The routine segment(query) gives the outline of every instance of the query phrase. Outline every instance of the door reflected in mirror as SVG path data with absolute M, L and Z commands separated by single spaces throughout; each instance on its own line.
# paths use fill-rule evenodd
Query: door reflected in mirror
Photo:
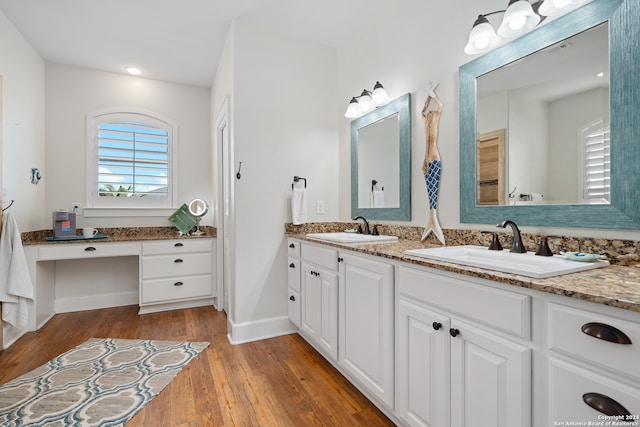
M 609 125 L 610 121 L 609 78 L 609 30 L 606 22 L 485 74 L 477 78 L 477 150 L 476 205 L 567 204 L 608 204 L 610 200 L 610 152 Z M 504 129 L 504 147 L 500 148 L 490 136 Z

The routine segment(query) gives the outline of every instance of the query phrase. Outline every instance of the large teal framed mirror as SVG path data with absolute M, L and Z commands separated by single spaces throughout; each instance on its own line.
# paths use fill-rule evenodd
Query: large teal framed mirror
M 351 122 L 351 217 L 362 216 L 368 219 L 405 221 L 411 221 L 411 95 L 408 93 L 378 108 Z
M 619 229 L 640 229 L 640 170 L 637 165 L 640 158 L 640 68 L 640 18 L 636 2 L 629 0 L 593 0 L 592 2 L 460 67 L 459 71 L 460 123 L 460 217 L 461 223 L 494 224 L 503 219 L 511 219 L 521 225 L 536 226 Z M 604 202 L 534 203 L 509 203 L 509 196 L 514 197 L 508 184 L 504 187 L 506 203 L 486 206 L 480 202 L 481 185 L 478 149 L 481 131 L 478 127 L 478 82 L 487 74 L 527 60 L 533 53 L 561 46 L 564 41 L 576 35 L 598 28 L 608 31 L 609 82 L 607 95 L 602 98 L 608 101 L 607 111 L 610 133 L 609 145 L 610 151 L 609 194 Z M 544 169 L 548 166 L 549 158 L 530 159 L 528 167 Z M 563 182 L 549 177 L 549 186 L 560 186 Z M 567 160 L 557 156 L 552 159 L 561 164 Z M 548 68 L 545 73 L 554 73 Z

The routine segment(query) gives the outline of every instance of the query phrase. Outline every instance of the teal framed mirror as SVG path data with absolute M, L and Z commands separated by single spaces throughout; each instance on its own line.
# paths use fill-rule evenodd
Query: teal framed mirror
M 503 219 L 510 219 L 521 225 L 537 226 L 619 229 L 640 229 L 640 170 L 637 165 L 640 155 L 640 70 L 640 21 L 636 2 L 629 0 L 593 0 L 592 2 L 460 67 L 459 71 L 460 157 L 460 219 L 461 223 L 494 224 Z M 477 137 L 477 80 L 481 76 L 522 59 L 532 54 L 599 25 L 608 22 L 610 84 L 609 88 L 610 134 L 610 198 L 607 204 L 518 205 L 482 206 L 478 204 L 477 184 L 478 174 L 476 151 Z
M 351 122 L 351 217 L 362 216 L 368 219 L 407 221 L 411 219 L 411 95 L 408 93 L 378 108 Z

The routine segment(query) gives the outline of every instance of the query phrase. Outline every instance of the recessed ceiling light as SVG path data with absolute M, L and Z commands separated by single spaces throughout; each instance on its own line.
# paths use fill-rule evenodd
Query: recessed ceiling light
M 132 75 L 138 75 L 142 74 L 142 70 L 140 68 L 133 66 L 128 66 L 124 67 L 124 69 L 126 72 Z

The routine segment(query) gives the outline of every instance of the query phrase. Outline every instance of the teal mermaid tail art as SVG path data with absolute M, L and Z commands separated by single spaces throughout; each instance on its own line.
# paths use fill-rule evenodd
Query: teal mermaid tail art
M 437 146 L 438 125 L 443 105 L 435 93 L 436 86 L 431 85 L 428 94 L 422 113 L 427 143 L 425 157 L 422 168 L 424 173 L 427 190 L 429 205 L 428 221 L 423 233 L 421 240 L 424 241 L 430 233 L 433 233 L 444 246 L 445 242 L 444 236 L 437 217 L 437 208 L 440 182 L 441 178 L 442 164 Z M 428 105 L 433 98 L 437 105 L 437 110 L 428 110 Z

